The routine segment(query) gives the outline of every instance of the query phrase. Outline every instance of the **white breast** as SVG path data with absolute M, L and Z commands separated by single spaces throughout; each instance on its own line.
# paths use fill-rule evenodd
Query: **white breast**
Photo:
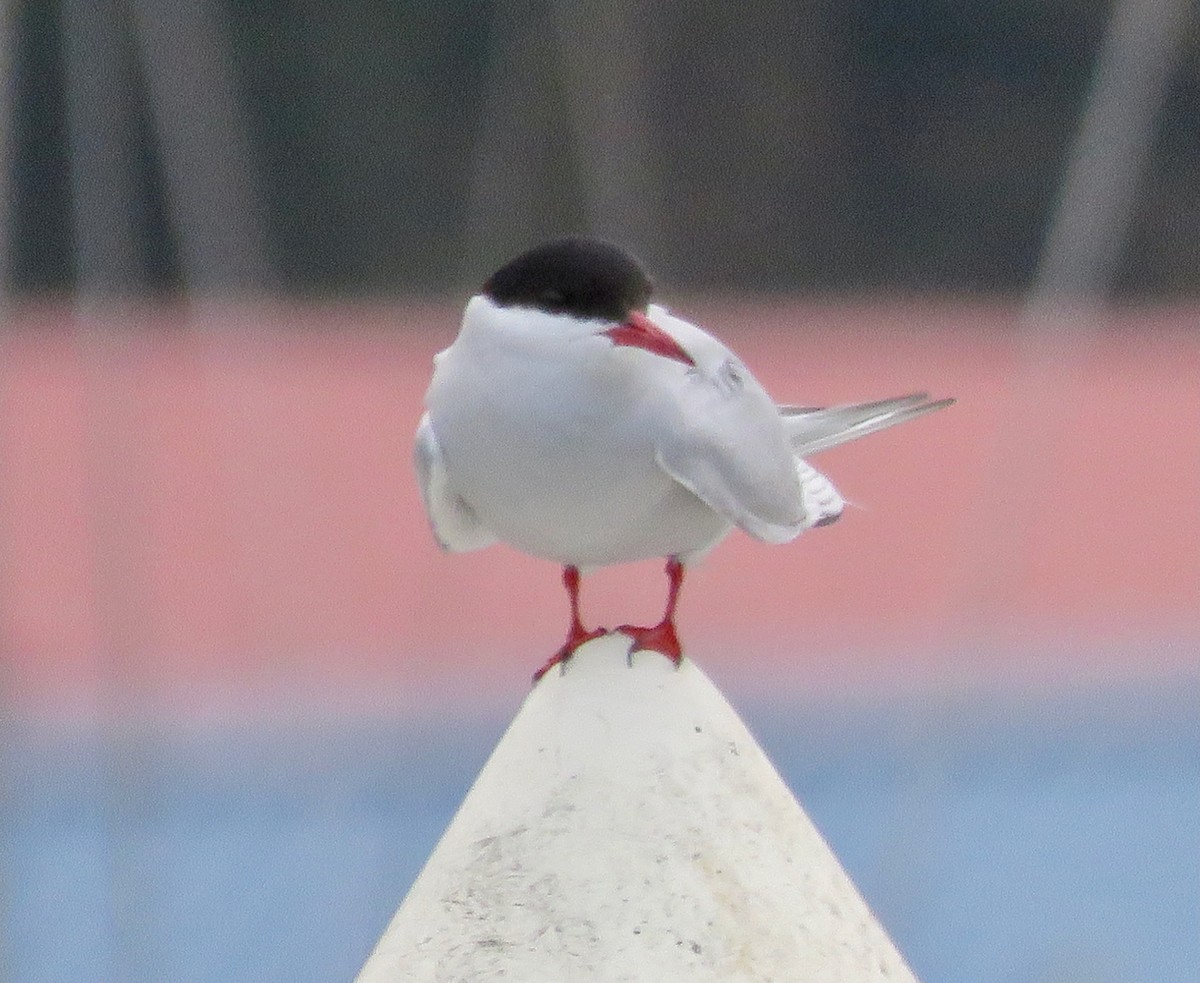
M 670 555 L 689 555 L 712 547 L 732 526 L 656 464 L 654 427 L 660 395 L 688 371 L 686 365 L 635 349 L 615 349 L 607 339 L 595 336 L 596 324 L 564 325 L 562 318 L 531 311 L 498 308 L 480 296 L 469 303 L 459 338 L 439 358 L 426 401 L 448 475 L 456 491 L 498 538 L 530 554 L 585 567 Z

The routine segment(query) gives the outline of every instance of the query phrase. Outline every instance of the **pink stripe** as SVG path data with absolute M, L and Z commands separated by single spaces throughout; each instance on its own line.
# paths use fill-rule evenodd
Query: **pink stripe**
M 325 672 L 357 678 L 422 678 L 514 657 L 525 676 L 562 641 L 567 613 L 556 568 L 500 548 L 457 558 L 438 553 L 425 526 L 409 464 L 410 441 L 434 351 L 452 339 L 457 314 L 444 308 L 268 308 L 227 310 L 205 332 L 189 331 L 177 312 L 141 311 L 113 344 L 88 343 L 59 311 L 25 311 L 0 342 L 0 535 L 3 644 L 18 691 L 54 692 L 92 684 L 118 670 L 146 684 Z M 773 649 L 933 646 L 978 634 L 1081 632 L 1088 637 L 1197 625 L 1200 609 L 1200 342 L 1189 310 L 1125 314 L 1084 351 L 1040 379 L 1024 364 L 1011 311 L 988 307 L 678 306 L 728 337 L 779 400 L 809 403 L 861 400 L 922 389 L 960 397 L 955 408 L 820 457 L 855 510 L 786 548 L 769 548 L 736 535 L 688 578 L 678 617 L 684 645 L 717 659 L 731 639 L 756 639 Z M 645 622 L 661 613 L 664 589 L 658 563 L 586 578 L 582 600 L 588 623 Z

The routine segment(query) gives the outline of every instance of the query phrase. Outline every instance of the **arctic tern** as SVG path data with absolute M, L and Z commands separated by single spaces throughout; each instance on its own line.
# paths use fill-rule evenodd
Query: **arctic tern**
M 679 663 L 683 654 L 674 623 L 685 565 L 706 554 L 736 526 L 758 539 L 776 545 L 839 518 L 845 502 L 829 479 L 806 462 L 806 456 L 948 406 L 953 399 L 931 400 L 923 393 L 866 403 L 819 408 L 775 404 L 747 367 L 715 337 L 651 301 L 652 285 L 641 265 L 622 249 L 606 241 L 577 237 L 552 241 L 531 249 L 497 270 L 467 303 L 457 339 L 438 355 L 415 440 L 415 467 L 432 532 L 443 549 L 460 553 L 500 542 L 561 565 L 570 604 L 570 625 L 565 643 L 534 676 L 535 680 L 605 630 L 584 628 L 579 601 L 581 570 L 657 557 L 665 558 L 669 589 L 664 618 L 654 626 L 621 625 L 616 629 L 632 638 L 631 653 L 649 648 Z

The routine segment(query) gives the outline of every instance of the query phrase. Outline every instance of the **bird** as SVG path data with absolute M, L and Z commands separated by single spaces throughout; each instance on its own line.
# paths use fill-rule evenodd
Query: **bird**
M 830 408 L 776 404 L 745 364 L 722 341 L 652 300 L 653 284 L 643 265 L 621 246 L 596 237 L 570 236 L 537 244 L 495 270 L 466 304 L 454 343 L 438 354 L 415 436 L 414 468 L 435 541 L 447 552 L 474 551 L 498 542 L 561 565 L 570 618 L 566 640 L 534 675 L 535 683 L 606 629 L 584 627 L 580 601 L 582 574 L 600 566 L 663 558 L 668 588 L 664 616 L 653 626 L 622 624 L 613 630 L 630 637 L 629 659 L 639 650 L 658 651 L 679 666 L 684 655 L 674 619 L 686 570 L 737 528 L 768 544 L 781 544 L 839 519 L 846 502 L 829 478 L 808 463 L 806 456 L 949 406 L 954 399 L 932 400 L 924 393 Z

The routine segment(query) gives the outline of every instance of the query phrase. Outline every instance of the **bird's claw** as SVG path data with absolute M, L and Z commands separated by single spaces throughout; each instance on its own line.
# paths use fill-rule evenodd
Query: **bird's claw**
M 608 633 L 605 628 L 599 628 L 589 631 L 580 629 L 574 630 L 562 647 L 550 657 L 546 663 L 532 675 L 535 684 L 551 669 L 556 665 L 560 667 L 560 673 L 565 671 L 566 663 L 578 648 L 587 643 Z
M 630 637 L 632 641 L 627 657 L 628 664 L 632 667 L 633 655 L 640 651 L 653 651 L 670 658 L 677 668 L 681 665 L 683 654 L 673 620 L 667 620 L 653 626 L 620 625 L 614 630 Z

